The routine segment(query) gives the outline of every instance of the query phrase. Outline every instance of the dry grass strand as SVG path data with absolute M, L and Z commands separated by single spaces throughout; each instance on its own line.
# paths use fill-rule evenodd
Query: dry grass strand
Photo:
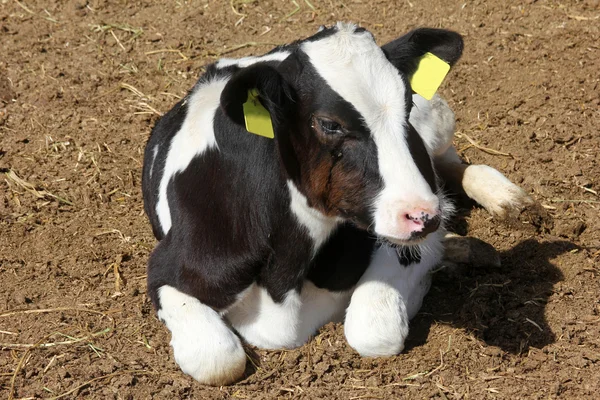
M 460 150 L 463 151 L 472 146 L 486 153 L 493 155 L 515 158 L 512 154 L 503 152 L 493 149 L 485 147 L 480 144 L 465 133 L 456 132 L 455 135 L 458 138 L 464 138 L 471 143 L 470 145 Z
M 38 198 L 47 198 L 49 197 L 58 201 L 69 205 L 74 206 L 74 203 L 66 199 L 49 192 L 45 190 L 37 190 L 34 185 L 24 180 L 17 175 L 15 171 L 11 169 L 4 174 L 7 178 L 26 191 L 32 194 Z

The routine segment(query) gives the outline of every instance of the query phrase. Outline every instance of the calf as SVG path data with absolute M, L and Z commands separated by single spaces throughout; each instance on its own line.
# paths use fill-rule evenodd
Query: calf
M 379 48 L 370 32 L 351 24 L 336 24 L 304 40 L 277 48 L 263 56 L 221 61 L 209 66 L 190 93 L 157 123 L 146 147 L 143 176 L 144 207 L 159 243 L 148 260 L 148 290 L 159 317 L 171 332 L 175 360 L 183 371 L 202 383 L 218 385 L 234 382 L 244 374 L 246 358 L 239 336 L 252 345 L 267 349 L 300 347 L 324 323 L 343 319 L 346 339 L 363 356 L 386 356 L 401 352 L 411 319 L 417 312 L 430 285 L 429 271 L 440 262 L 443 252 L 443 223 L 451 208 L 442 194 L 433 168 L 439 164 L 460 174 L 464 171 L 451 146 L 454 118 L 444 101 L 436 97 L 430 102 L 412 93 L 408 80 L 423 55 L 429 51 L 452 66 L 460 57 L 464 43 L 458 33 L 436 29 L 417 29 Z M 244 104 L 254 89 L 272 121 L 274 139 L 250 134 L 244 126 Z

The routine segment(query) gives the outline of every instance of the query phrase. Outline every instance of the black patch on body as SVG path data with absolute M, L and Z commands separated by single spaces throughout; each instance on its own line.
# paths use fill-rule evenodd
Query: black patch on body
M 228 118 L 219 108 L 215 114 L 214 128 L 218 149 L 209 149 L 193 159 L 186 169 L 174 176 L 168 186 L 167 193 L 173 225 L 164 238 L 155 210 L 159 185 L 170 142 L 183 123 L 185 116 L 185 104 L 177 106 L 158 123 L 154 130 L 145 154 L 148 162 L 154 143 L 161 143 L 151 180 L 146 170 L 144 193 L 147 212 L 152 223 L 155 234 L 160 241 L 149 260 L 148 273 L 149 294 L 155 306 L 159 309 L 158 289 L 165 285 L 170 285 L 219 311 L 234 303 L 238 294 L 254 282 L 264 287 L 276 303 L 283 301 L 285 294 L 294 289 L 300 290 L 307 277 L 321 288 L 332 290 L 348 290 L 356 284 L 368 266 L 374 247 L 374 240 L 363 232 L 351 226 L 340 227 L 321 248 L 313 260 L 313 244 L 304 227 L 299 225 L 290 209 L 289 191 L 286 183 L 287 177 L 279 163 L 275 141 L 251 134 Z
M 350 224 L 343 224 L 321 248 L 315 257 L 307 277 L 311 281 L 318 287 L 332 291 L 346 291 L 353 287 L 364 273 L 369 265 L 375 248 L 376 238 Z

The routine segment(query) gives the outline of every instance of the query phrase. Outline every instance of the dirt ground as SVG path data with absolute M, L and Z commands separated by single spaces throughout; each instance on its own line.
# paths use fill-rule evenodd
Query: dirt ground
M 422 0 L 400 1 L 381 0 L 309 1 L 300 0 L 166 1 L 70 1 L 0 0 L 0 398 L 164 399 L 169 398 L 223 399 L 322 398 L 333 399 L 456 398 L 600 398 L 600 181 L 600 135 L 600 7 L 597 1 L 519 1 L 507 2 Z M 523 213 L 518 221 L 509 224 L 491 219 L 483 209 L 465 210 L 455 227 L 458 232 L 479 238 L 498 248 L 503 266 L 497 268 L 470 266 L 454 277 L 439 273 L 419 315 L 412 323 L 407 349 L 396 357 L 377 359 L 360 358 L 345 342 L 341 325 L 327 325 L 309 344 L 293 351 L 255 351 L 245 380 L 228 388 L 201 387 L 174 365 L 168 330 L 158 321 L 145 292 L 145 264 L 155 241 L 143 211 L 140 183 L 143 148 L 154 121 L 190 89 L 206 64 L 222 56 L 237 57 L 265 52 L 275 45 L 313 34 L 319 25 L 342 20 L 359 22 L 383 43 L 416 26 L 446 27 L 465 35 L 465 54 L 440 90 L 458 115 L 456 146 L 467 161 L 495 166 L 528 191 L 541 205 L 541 213 Z

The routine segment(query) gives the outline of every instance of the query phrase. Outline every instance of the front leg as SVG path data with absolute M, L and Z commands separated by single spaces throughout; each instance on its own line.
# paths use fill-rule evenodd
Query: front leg
M 424 297 L 429 290 L 431 279 L 429 271 L 440 262 L 443 251 L 441 240 L 441 232 L 432 233 L 419 247 L 420 261 L 406 265 L 402 265 L 395 249 L 384 244 L 377 248 L 369 267 L 358 283 L 347 310 L 344 329 L 349 344 L 362 356 L 388 356 L 400 353 L 404 347 L 404 343 L 409 331 L 409 320 L 414 317 L 420 308 Z
M 226 281 L 227 275 L 213 274 L 214 283 L 207 284 L 207 265 L 199 264 L 186 269 L 182 268 L 178 256 L 181 252 L 177 241 L 172 240 L 171 230 L 153 252 L 149 260 L 148 269 L 148 292 L 157 310 L 157 316 L 171 332 L 171 343 L 175 360 L 181 370 L 203 384 L 219 386 L 229 384 L 238 380 L 243 376 L 246 364 L 246 354 L 239 338 L 224 321 L 218 309 L 232 296 Z M 185 274 L 186 280 L 176 278 Z M 226 270 L 228 268 L 219 268 L 212 271 Z M 217 304 L 216 299 L 222 302 Z
M 243 338 L 246 342 L 263 349 L 295 348 L 304 344 L 323 325 L 331 321 L 341 314 L 348 303 L 350 294 L 348 290 L 336 290 L 318 287 L 306 278 L 311 265 L 310 261 L 313 251 L 313 241 L 306 236 L 300 236 L 291 229 L 281 229 L 272 233 L 272 245 L 273 251 L 267 265 L 263 267 L 256 283 L 239 295 L 236 303 L 226 311 L 225 317 Z

